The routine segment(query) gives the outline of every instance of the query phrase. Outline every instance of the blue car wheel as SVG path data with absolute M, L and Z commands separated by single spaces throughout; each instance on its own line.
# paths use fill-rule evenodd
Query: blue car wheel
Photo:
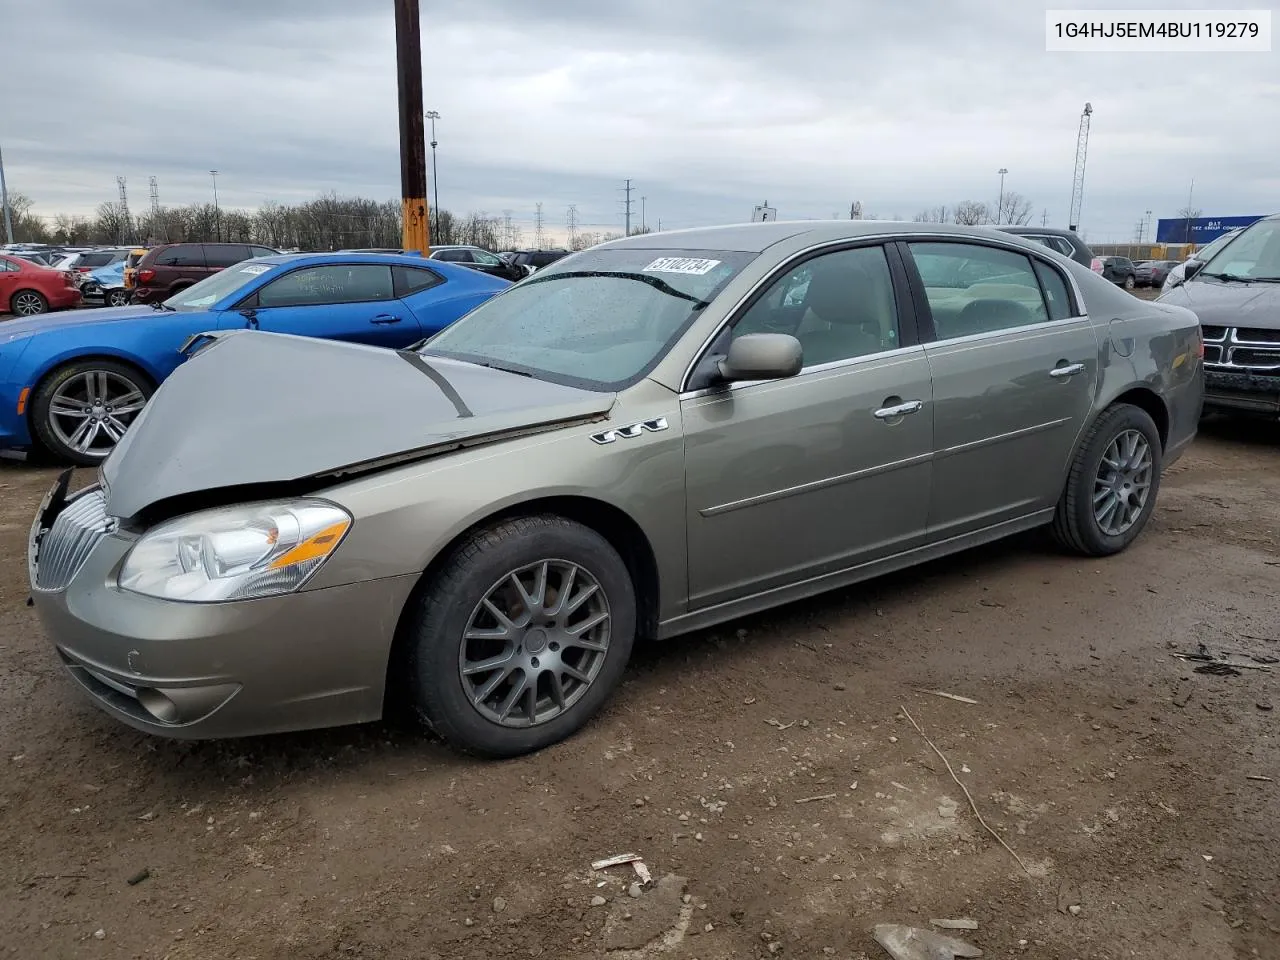
M 145 375 L 129 365 L 109 360 L 85 360 L 68 364 L 54 371 L 37 389 L 32 407 L 32 430 L 42 445 L 59 460 L 81 466 L 97 466 L 107 457 L 151 397 L 154 387 Z

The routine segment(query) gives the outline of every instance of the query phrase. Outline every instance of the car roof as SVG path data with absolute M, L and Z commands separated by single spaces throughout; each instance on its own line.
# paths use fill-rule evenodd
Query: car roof
M 717 250 L 758 253 L 777 243 L 801 236 L 814 243 L 830 242 L 891 234 L 953 235 L 957 237 L 1000 239 L 1007 242 L 1013 234 L 994 227 L 879 220 L 820 220 L 816 221 L 774 221 L 685 229 L 638 235 L 606 242 L 594 248 Z

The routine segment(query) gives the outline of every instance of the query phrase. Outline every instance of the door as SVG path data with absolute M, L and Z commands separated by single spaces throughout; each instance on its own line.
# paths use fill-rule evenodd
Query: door
M 0 256 L 0 310 L 7 312 L 10 308 L 10 300 L 19 287 L 20 268 L 15 261 Z
M 921 329 L 933 382 L 932 424 L 936 446 L 929 524 L 930 539 L 940 539 L 1026 516 L 1056 505 L 1070 455 L 1093 404 L 1099 376 L 1099 345 L 1091 324 L 1075 304 L 1061 272 L 1046 261 L 1006 249 L 970 242 L 903 243 L 917 270 L 929 310 Z
M 422 337 L 421 328 L 413 312 L 395 297 L 390 266 L 379 264 L 327 264 L 298 269 L 275 279 L 261 288 L 237 310 L 225 312 L 221 327 L 248 326 L 270 332 L 319 337 L 396 348 L 406 346 Z
M 795 334 L 804 349 L 804 368 L 796 377 L 691 391 L 681 398 L 681 414 L 686 440 L 687 521 L 691 609 L 710 606 L 882 558 L 921 542 L 926 526 L 933 442 L 929 369 L 922 348 L 917 346 L 903 272 L 880 245 L 823 253 L 788 269 L 753 302 L 714 346 L 722 354 L 730 338 L 763 331 Z

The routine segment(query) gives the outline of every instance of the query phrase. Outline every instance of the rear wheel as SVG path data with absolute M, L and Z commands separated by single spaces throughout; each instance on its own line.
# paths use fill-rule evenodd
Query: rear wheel
M 1132 290 L 1136 287 L 1136 279 L 1134 275 L 1130 274 L 1125 277 L 1124 284 L 1125 289 Z
M 637 615 L 634 588 L 625 564 L 607 540 L 589 528 L 557 515 L 542 515 L 509 520 L 477 533 L 455 550 L 417 600 L 408 623 L 408 677 L 413 705 L 420 720 L 460 750 L 493 757 L 511 757 L 540 749 L 573 734 L 596 713 L 620 681 L 634 642 Z
M 1148 413 L 1134 405 L 1118 404 L 1105 411 L 1091 427 L 1076 452 L 1051 528 L 1054 537 L 1063 547 L 1088 556 L 1107 556 L 1124 550 L 1139 536 L 1155 507 L 1161 475 L 1162 447 L 1157 427 Z
M 107 457 L 154 392 L 150 382 L 131 366 L 108 360 L 87 360 L 68 364 L 58 369 L 37 388 L 32 406 L 32 428 L 39 441 L 52 454 L 61 460 L 83 466 L 95 466 Z
M 12 295 L 10 302 L 10 309 L 13 314 L 21 316 L 34 316 L 48 312 L 48 302 L 45 297 L 35 290 L 20 290 Z
M 127 306 L 130 302 L 130 297 L 129 292 L 122 288 L 115 288 L 106 291 L 104 297 L 105 305 L 113 307 Z

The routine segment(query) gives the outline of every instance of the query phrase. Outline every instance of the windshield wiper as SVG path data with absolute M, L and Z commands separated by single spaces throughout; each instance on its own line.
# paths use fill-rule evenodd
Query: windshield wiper
M 526 286 L 542 282 L 548 282 L 571 277 L 601 277 L 627 279 L 645 283 L 664 293 L 694 303 L 694 309 L 702 309 L 709 305 L 710 301 L 705 301 L 677 289 L 660 279 L 642 273 L 609 271 L 566 271 L 542 276 L 534 275 L 522 283 Z
M 1200 275 L 1220 280 L 1230 282 L 1250 283 L 1259 278 L 1246 277 L 1229 273 L 1204 273 Z

